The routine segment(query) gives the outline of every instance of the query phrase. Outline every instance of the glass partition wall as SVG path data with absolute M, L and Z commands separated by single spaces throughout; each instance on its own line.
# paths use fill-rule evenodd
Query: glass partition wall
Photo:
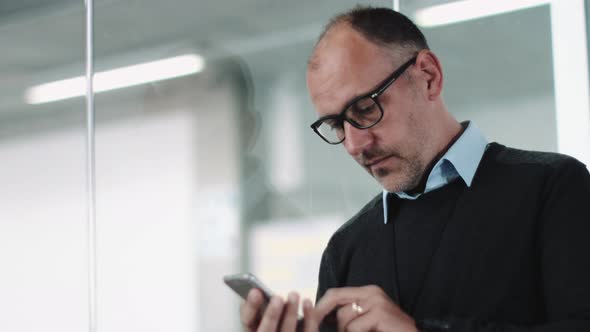
M 588 110 L 588 76 L 585 1 L 510 1 L 491 4 L 484 1 L 450 1 L 420 0 L 416 1 L 401 1 L 400 10 L 415 20 L 422 28 L 433 49 L 440 57 L 445 69 L 445 99 L 452 113 L 460 120 L 473 119 L 487 135 L 489 140 L 520 148 L 566 153 L 576 157 L 587 164 L 590 162 L 590 118 Z
M 142 65 L 144 75 L 174 69 L 173 78 L 152 80 L 147 83 L 96 93 L 97 239 L 98 321 L 101 331 L 160 330 L 191 331 L 239 331 L 238 312 L 239 298 L 221 282 L 223 275 L 251 270 L 280 295 L 294 288 L 314 298 L 320 254 L 330 234 L 379 189 L 338 147 L 324 146 L 308 127 L 315 117 L 306 93 L 305 72 L 307 57 L 323 25 L 333 13 L 355 6 L 353 1 L 307 2 L 251 2 L 240 4 L 228 1 L 207 2 L 179 0 L 168 1 L 111 1 L 97 6 L 94 14 L 96 75 Z M 390 6 L 389 1 L 373 1 L 366 4 Z
M 0 5 L 0 40 L 2 44 L 0 55 L 0 319 L 0 329 L 6 331 L 84 331 L 88 325 L 87 290 L 85 180 L 85 137 L 84 100 L 79 98 L 57 103 L 41 103 L 36 86 L 44 83 L 80 75 L 84 72 L 84 5 L 80 1 L 3 1 Z
M 0 329 L 10 331 L 86 331 L 116 332 L 121 331 L 239 331 L 237 296 L 222 283 L 221 276 L 250 270 L 280 295 L 294 289 L 314 298 L 320 255 L 331 233 L 382 189 L 338 146 L 325 145 L 308 127 L 316 118 L 306 90 L 305 71 L 307 58 L 327 18 L 357 4 L 352 1 L 249 2 L 172 0 L 167 2 L 148 0 L 94 1 L 94 69 L 96 185 L 96 323 L 89 323 L 86 178 L 86 108 L 83 94 L 33 93 L 40 85 L 80 77 L 85 71 L 84 6 L 79 1 L 60 0 L 49 6 L 38 0 L 0 4 L 0 36 L 5 44 L 0 60 L 0 82 L 4 95 L 0 104 L 0 198 L 0 262 L 4 268 L 0 276 Z M 445 73 L 445 99 L 451 112 L 460 120 L 474 120 L 490 140 L 521 148 L 570 152 L 586 162 L 589 140 L 587 97 L 587 77 L 585 27 L 563 25 L 563 21 L 580 22 L 580 17 L 570 17 L 584 2 L 571 0 L 566 8 L 540 1 L 536 6 L 511 8 L 481 17 L 441 24 L 419 21 L 434 52 L 440 57 Z M 424 10 L 462 1 L 399 1 L 400 11 L 417 20 L 424 20 Z M 575 63 L 585 78 L 573 88 L 566 83 L 580 78 L 563 63 Z M 575 107 L 567 107 L 567 90 L 575 89 Z M 391 7 L 392 1 L 364 1 L 368 5 Z M 584 50 L 565 49 L 576 44 L 582 35 Z M 562 60 L 569 53 L 579 54 L 578 58 Z

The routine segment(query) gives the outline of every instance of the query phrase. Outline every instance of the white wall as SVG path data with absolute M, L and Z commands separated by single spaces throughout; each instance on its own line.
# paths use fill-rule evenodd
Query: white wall
M 0 330 L 13 332 L 38 331 L 82 331 L 87 328 L 87 293 L 85 187 L 83 131 L 73 129 L 57 133 L 4 142 L 0 144 Z

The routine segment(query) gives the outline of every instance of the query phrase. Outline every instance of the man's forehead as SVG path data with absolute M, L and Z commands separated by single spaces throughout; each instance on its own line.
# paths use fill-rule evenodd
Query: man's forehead
M 317 45 L 314 51 L 312 58 L 315 65 L 314 68 L 319 69 L 322 67 L 337 66 L 369 61 L 369 56 L 383 53 L 380 47 L 377 46 L 368 40 L 361 34 L 347 25 L 341 24 L 328 31 Z
M 382 78 L 383 72 L 388 70 L 391 65 L 391 58 L 382 48 L 375 45 L 350 27 L 343 27 L 330 30 L 318 44 L 310 61 L 307 74 L 309 92 L 312 99 L 333 99 L 342 92 L 351 98 L 356 93 L 362 93 L 371 88 Z

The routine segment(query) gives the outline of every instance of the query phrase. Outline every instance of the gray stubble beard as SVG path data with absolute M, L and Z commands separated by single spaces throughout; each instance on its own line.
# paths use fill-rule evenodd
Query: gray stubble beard
M 401 171 L 400 175 L 404 176 L 396 183 L 395 183 L 393 188 L 385 188 L 386 190 L 394 192 L 406 192 L 411 190 L 417 187 L 421 180 L 424 172 L 424 165 L 418 160 L 409 160 L 404 158 L 405 161 L 408 162 L 408 168 L 404 167 Z M 387 168 L 380 168 L 375 170 L 375 172 L 373 175 L 378 181 L 390 175 L 394 172 Z M 386 183 L 381 183 L 383 187 Z

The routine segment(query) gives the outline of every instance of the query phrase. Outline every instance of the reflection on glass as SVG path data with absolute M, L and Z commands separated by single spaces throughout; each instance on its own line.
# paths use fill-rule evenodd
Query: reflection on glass
M 94 73 L 94 81 L 93 92 L 97 93 L 165 80 L 197 73 L 203 70 L 205 65 L 203 58 L 196 54 L 186 54 L 177 56 L 170 58 L 127 66 Z M 57 101 L 77 97 L 84 96 L 86 92 L 86 76 L 78 76 L 78 77 L 45 83 L 28 88 L 25 93 L 25 101 L 30 104 L 39 104 Z

